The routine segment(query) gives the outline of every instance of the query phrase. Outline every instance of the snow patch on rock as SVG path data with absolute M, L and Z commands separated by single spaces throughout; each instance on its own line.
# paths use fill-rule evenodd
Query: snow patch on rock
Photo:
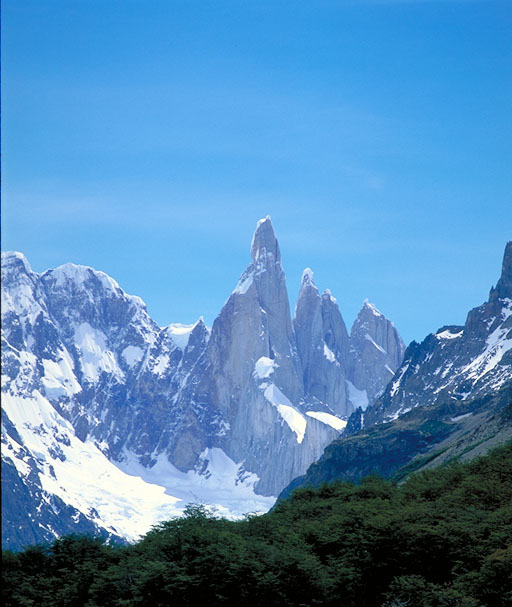
M 270 377 L 278 365 L 275 360 L 265 356 L 261 356 L 256 362 L 254 366 L 254 376 L 258 379 L 262 379 Z
M 122 355 L 128 365 L 128 366 L 132 367 L 142 360 L 144 352 L 140 347 L 130 345 L 122 350 Z
M 264 395 L 268 402 L 275 406 L 282 418 L 296 435 L 297 443 L 302 443 L 306 431 L 307 421 L 305 417 L 296 409 L 285 395 L 281 391 L 278 387 L 273 384 L 269 384 L 264 391 Z
M 199 321 L 195 323 L 191 324 L 173 323 L 168 326 L 167 329 L 168 334 L 170 335 L 174 343 L 182 350 L 183 350 L 187 347 L 190 336 L 193 330 L 197 325 Z
M 325 342 L 323 348 L 324 355 L 327 359 L 328 361 L 332 362 L 336 362 L 335 356 L 334 354 L 327 345 Z
M 333 415 L 326 412 L 312 411 L 307 411 L 306 415 L 315 419 L 334 428 L 335 430 L 340 431 L 347 425 L 347 421 L 339 418 Z
M 365 410 L 368 406 L 369 402 L 366 390 L 361 390 L 355 387 L 352 382 L 346 379 L 346 383 L 348 391 L 349 400 L 351 401 L 355 408 L 361 407 L 362 410 Z
M 88 323 L 81 323 L 75 330 L 74 338 L 81 357 L 81 363 L 82 369 L 85 379 L 91 382 L 97 382 L 101 372 L 111 373 L 121 379 L 125 376 L 117 363 L 114 353 L 107 349 L 106 337 L 102 331 L 94 328 Z

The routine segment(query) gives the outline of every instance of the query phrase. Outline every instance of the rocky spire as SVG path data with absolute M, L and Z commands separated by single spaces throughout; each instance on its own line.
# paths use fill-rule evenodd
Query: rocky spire
M 338 305 L 336 299 L 332 296 L 331 292 L 328 288 L 321 296 L 322 302 L 322 312 L 324 340 L 327 345 L 334 353 L 343 366 L 346 367 L 349 355 L 350 347 L 350 342 L 348 333 Z
M 276 359 L 277 369 L 273 379 L 279 383 L 279 387 L 293 400 L 299 400 L 302 396 L 301 373 L 291 321 L 288 296 L 278 243 L 276 239 L 270 217 L 268 216 L 258 221 L 251 245 L 251 262 L 240 278 L 239 282 L 221 312 L 212 329 L 211 348 L 215 348 L 221 333 L 228 330 L 230 338 L 225 344 L 230 352 L 226 351 L 217 354 L 220 360 L 226 360 L 232 355 L 236 357 L 236 362 L 230 372 L 236 369 L 242 374 L 237 377 L 237 383 L 244 382 L 246 376 L 252 377 L 253 365 L 261 356 Z M 248 368 L 241 370 L 244 365 Z
M 302 364 L 306 393 L 310 392 L 311 384 L 315 382 L 312 377 L 314 373 L 317 351 L 322 351 L 324 343 L 322 322 L 321 299 L 317 288 L 313 280 L 313 273 L 310 268 L 306 268 L 303 273 L 293 322 L 298 351 Z
M 405 349 L 405 345 L 393 323 L 386 318 L 377 308 L 377 307 L 366 299 L 355 321 L 351 331 L 351 338 L 353 342 L 363 340 L 382 353 L 382 349 L 389 359 L 389 366 L 395 371 L 401 363 Z
M 357 389 L 366 390 L 369 403 L 373 402 L 383 391 L 402 361 L 405 350 L 405 345 L 394 325 L 379 311 L 375 305 L 365 300 L 351 330 L 350 340 L 354 356 L 352 358 L 349 376 L 350 380 Z
M 285 296 L 287 307 L 288 303 L 285 282 L 285 278 L 282 266 L 279 245 L 274 232 L 270 216 L 258 220 L 256 229 L 251 242 L 251 263 L 242 274 L 232 294 L 243 295 L 255 288 L 264 306 L 270 304 L 267 300 L 269 296 L 273 297 L 277 288 L 281 296 Z
M 347 331 L 335 300 L 328 291 L 320 296 L 313 279 L 313 273 L 310 268 L 306 268 L 303 274 L 293 322 L 299 355 L 302 364 L 305 396 L 312 402 L 323 402 L 339 415 L 350 415 L 351 407 L 347 400 L 345 385 L 345 376 L 346 356 L 348 352 L 348 338 Z
M 278 243 L 272 225 L 271 218 L 268 214 L 266 217 L 259 220 L 251 244 L 251 256 L 253 263 L 275 263 L 281 261 L 281 257 Z
M 502 265 L 502 270 L 500 278 L 495 288 L 491 290 L 490 298 L 512 298 L 512 241 L 510 241 L 506 244 Z
M 304 467 L 305 459 L 313 458 L 307 426 L 315 426 L 315 422 L 309 421 L 299 410 L 304 398 L 303 377 L 290 315 L 289 302 L 279 248 L 270 217 L 258 221 L 251 245 L 251 261 L 213 324 L 205 356 L 205 372 L 198 381 L 196 391 L 188 400 L 198 404 L 197 410 L 203 410 L 207 402 L 209 414 L 216 419 L 222 419 L 224 428 L 229 428 L 229 440 L 224 439 L 226 452 L 235 462 L 244 461 L 247 469 L 256 472 L 260 478 L 258 490 L 273 493 L 286 476 L 291 476 Z M 305 426 L 297 435 L 297 423 Z

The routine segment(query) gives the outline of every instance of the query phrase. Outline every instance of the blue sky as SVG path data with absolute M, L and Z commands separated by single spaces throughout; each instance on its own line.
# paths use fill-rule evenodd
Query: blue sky
M 349 326 L 366 296 L 396 323 L 406 342 L 420 339 L 443 324 L 463 323 L 468 309 L 482 303 L 499 275 L 504 244 L 512 238 L 511 102 L 512 96 L 512 3 L 508 1 L 334 0 L 299 1 L 3 0 L 2 249 L 23 251 L 37 272 L 70 261 L 93 266 L 112 275 L 126 291 L 142 296 L 157 323 L 194 322 L 201 313 L 211 324 L 248 262 L 250 241 L 257 219 L 270 213 L 280 243 L 291 302 L 295 300 L 303 267 L 312 266 L 318 287 L 331 289 Z

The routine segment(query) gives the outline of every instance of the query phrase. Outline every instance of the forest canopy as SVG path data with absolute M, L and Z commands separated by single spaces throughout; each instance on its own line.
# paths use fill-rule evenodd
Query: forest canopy
M 295 491 L 291 497 L 278 503 L 270 513 L 233 522 L 219 517 L 201 505 L 189 505 L 184 516 L 157 525 L 135 545 L 108 545 L 102 539 L 86 536 L 65 536 L 48 545 L 31 546 L 18 553 L 3 551 L 3 606 L 88 607 L 186 607 L 204 603 L 210 606 L 235 606 L 438 607 L 498 607 L 512 605 L 512 443 L 467 464 L 455 463 L 411 476 L 405 483 L 397 485 L 377 477 L 368 477 L 358 484 L 340 482 Z

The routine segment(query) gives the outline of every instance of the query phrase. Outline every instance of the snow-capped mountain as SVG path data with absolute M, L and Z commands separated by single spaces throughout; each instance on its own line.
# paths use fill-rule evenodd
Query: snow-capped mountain
M 507 243 L 504 255 L 501 275 L 496 287 L 491 289 L 488 301 L 468 313 L 465 326 L 445 326 L 429 336 L 420 344 L 413 341 L 407 349 L 404 359 L 393 380 L 388 384 L 382 397 L 365 413 L 365 425 L 390 420 L 415 407 L 454 400 L 464 401 L 496 392 L 505 384 L 512 380 L 512 241 Z
M 180 512 L 187 503 L 200 501 L 217 506 L 223 513 L 238 516 L 245 512 L 267 510 L 280 490 L 295 476 L 303 473 L 345 426 L 347 417 L 357 405 L 371 403 L 372 396 L 382 390 L 399 362 L 396 347 L 402 341 L 383 332 L 379 323 L 367 323 L 366 332 L 378 351 L 389 349 L 387 355 L 370 360 L 358 340 L 350 340 L 335 299 L 327 292 L 319 296 L 309 269 L 304 274 L 294 320 L 291 316 L 279 246 L 269 217 L 259 221 L 251 245 L 251 261 L 210 330 L 201 319 L 192 326 L 174 324 L 161 329 L 149 316 L 142 299 L 126 294 L 112 278 L 89 267 L 68 264 L 41 274 L 33 272 L 22 253 L 2 253 L 2 407 L 4 544 L 14 546 L 47 539 L 71 530 L 92 530 L 132 539 L 158 521 Z M 359 371 L 362 361 L 375 372 L 365 375 Z
M 401 478 L 412 471 L 431 468 L 454 459 L 467 459 L 484 454 L 490 449 L 512 440 L 512 242 L 508 242 L 505 251 L 501 275 L 496 287 L 492 288 L 487 302 L 469 312 L 464 326 L 445 326 L 429 336 L 420 344 L 413 342 L 407 349 L 402 363 L 380 397 L 365 410 L 359 408 L 351 415 L 341 436 L 327 446 L 321 458 L 312 464 L 305 475 L 295 479 L 280 495 L 285 498 L 295 488 L 339 480 L 358 480 L 370 473 Z M 379 314 L 368 304 L 356 321 L 351 336 L 356 347 L 355 333 L 361 335 L 360 343 L 369 342 L 368 348 L 371 353 L 378 349 L 366 335 L 372 318 Z M 392 332 L 384 331 L 376 345 L 388 343 L 387 354 L 397 353 L 398 360 L 401 345 Z

